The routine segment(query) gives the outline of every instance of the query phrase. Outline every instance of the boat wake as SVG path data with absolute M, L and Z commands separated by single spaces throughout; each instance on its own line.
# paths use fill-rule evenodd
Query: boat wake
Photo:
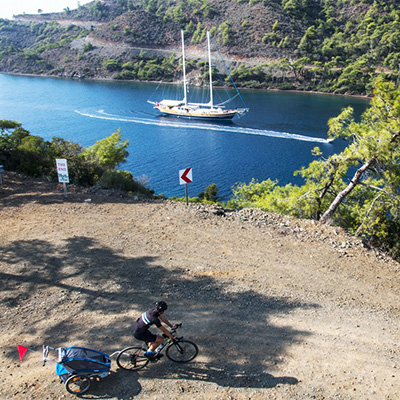
M 195 129 L 211 131 L 227 132 L 233 134 L 237 133 L 242 134 L 263 136 L 312 142 L 322 143 L 326 144 L 332 142 L 333 139 L 326 139 L 290 133 L 236 126 L 237 125 L 224 125 L 216 123 L 201 123 L 193 121 L 186 121 L 178 119 L 169 118 L 149 117 L 149 118 L 121 116 L 107 113 L 103 110 L 92 113 L 75 110 L 77 114 L 87 117 L 106 120 L 140 124 L 167 127 L 176 128 Z

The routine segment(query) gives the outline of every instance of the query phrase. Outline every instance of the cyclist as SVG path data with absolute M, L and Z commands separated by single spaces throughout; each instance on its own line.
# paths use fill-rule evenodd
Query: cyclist
M 174 330 L 175 325 L 172 325 L 163 314 L 167 310 L 168 306 L 165 301 L 157 301 L 155 307 L 143 313 L 137 320 L 133 329 L 133 334 L 136 339 L 144 341 L 148 343 L 148 349 L 145 354 L 145 357 L 152 361 L 156 361 L 156 349 L 164 340 L 163 336 L 152 333 L 149 329 L 151 325 L 154 325 L 162 331 L 164 335 L 173 339 L 175 338 L 162 324 L 162 322 Z M 162 355 L 158 355 L 159 359 Z

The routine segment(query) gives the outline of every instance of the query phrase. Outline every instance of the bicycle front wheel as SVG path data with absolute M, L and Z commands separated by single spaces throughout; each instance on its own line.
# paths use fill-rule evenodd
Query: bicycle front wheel
M 85 375 L 81 375 L 77 374 L 78 375 L 73 375 L 69 377 L 65 383 L 66 389 L 69 393 L 77 395 L 80 395 L 86 393 L 89 389 L 91 384 L 90 379 L 89 377 Z
M 173 343 L 167 347 L 166 352 L 166 356 L 171 360 L 178 363 L 186 363 L 193 360 L 198 354 L 199 350 L 196 344 L 190 341 L 185 340 L 181 340 Z
M 123 369 L 128 370 L 134 371 L 139 370 L 145 367 L 149 363 L 149 359 L 143 356 L 146 350 L 139 346 L 132 346 L 122 350 L 117 357 L 116 361 L 118 366 Z

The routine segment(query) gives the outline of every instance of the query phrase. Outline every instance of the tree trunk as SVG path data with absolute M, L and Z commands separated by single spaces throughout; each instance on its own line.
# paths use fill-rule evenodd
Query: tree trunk
M 327 210 L 325 212 L 320 219 L 321 222 L 326 223 L 327 221 L 332 215 L 336 210 L 341 203 L 345 198 L 356 186 L 359 182 L 363 174 L 371 165 L 375 160 L 373 157 L 372 159 L 368 160 L 364 165 L 357 170 L 353 178 L 345 189 L 338 193 L 338 194 Z

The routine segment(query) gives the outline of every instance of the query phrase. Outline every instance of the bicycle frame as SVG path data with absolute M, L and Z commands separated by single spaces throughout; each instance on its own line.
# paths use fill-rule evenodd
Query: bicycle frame
M 142 342 L 142 346 L 135 346 L 135 345 L 124 348 L 119 353 L 116 361 L 118 366 L 123 369 L 130 370 L 139 370 L 145 367 L 150 361 L 157 362 L 161 357 L 164 350 L 167 358 L 174 362 L 181 363 L 186 363 L 193 360 L 197 355 L 199 350 L 196 344 L 188 340 L 183 339 L 183 337 L 177 338 L 171 338 L 163 335 L 165 339 L 155 350 L 155 354 L 153 359 L 149 358 L 145 354 L 148 349 L 148 343 Z M 174 335 L 178 326 L 169 333 Z
M 182 337 L 173 339 L 163 334 L 164 340 L 155 350 L 156 354 L 157 355 L 163 352 L 165 348 L 172 344 L 176 341 L 182 340 L 184 338 Z M 174 330 L 173 328 L 170 332 L 171 334 L 175 334 L 178 328 L 179 329 L 182 325 L 183 324 L 178 324 Z M 143 344 L 143 349 L 147 350 L 149 347 L 147 343 Z
M 176 341 L 183 339 L 182 337 L 180 338 L 173 339 L 165 336 L 166 335 L 163 335 L 165 338 L 163 342 L 157 347 L 155 351 L 156 355 L 158 355 L 162 353 L 166 347 L 167 347 L 172 344 Z M 149 347 L 147 343 L 143 343 L 142 347 L 144 350 L 148 350 Z M 171 333 L 175 333 L 177 331 L 175 330 L 173 331 L 171 331 Z

